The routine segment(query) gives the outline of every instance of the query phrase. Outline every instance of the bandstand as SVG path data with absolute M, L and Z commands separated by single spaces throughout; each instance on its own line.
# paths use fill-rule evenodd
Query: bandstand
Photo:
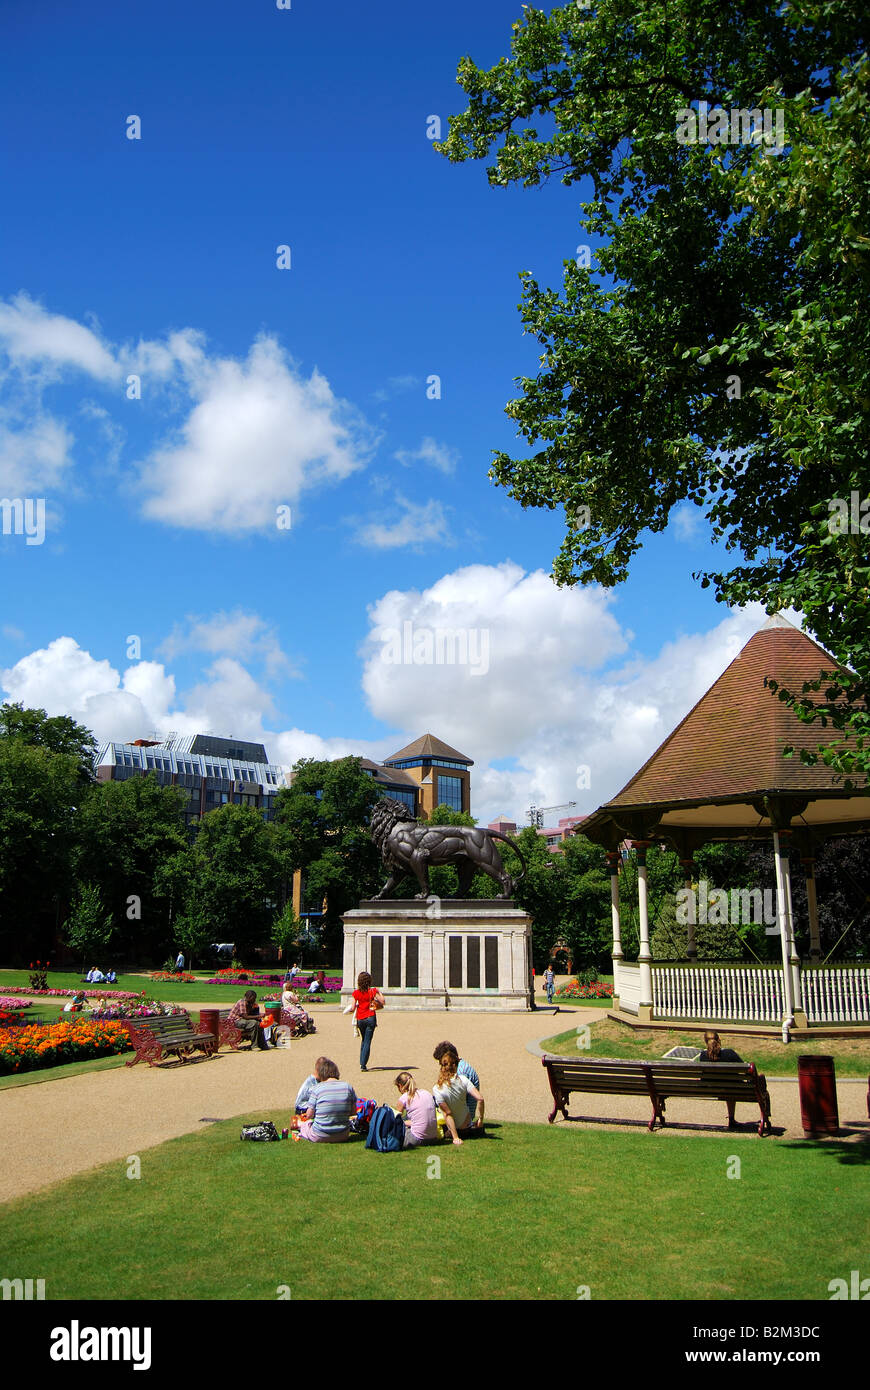
M 779 615 L 757 631 L 715 683 L 623 789 L 576 829 L 605 849 L 610 870 L 613 932 L 614 1016 L 629 1022 L 663 1026 L 670 1021 L 726 1021 L 758 1031 L 781 1027 L 784 1040 L 814 1024 L 813 1032 L 870 1023 L 870 966 L 822 967 L 814 872 L 816 847 L 826 838 L 870 833 L 870 787 L 844 789 L 841 777 L 824 764 L 805 765 L 798 756 L 784 757 L 783 747 L 813 748 L 826 737 L 819 725 L 805 725 L 763 684 L 768 677 L 793 690 L 837 666 L 832 657 Z M 694 852 L 707 842 L 734 840 L 772 841 L 776 872 L 776 933 L 781 939 L 781 966 L 708 966 L 697 964 L 693 925 L 689 925 L 686 966 L 657 964 L 651 958 L 646 861 L 647 848 L 655 842 L 678 852 L 689 888 L 694 877 Z M 628 839 L 637 853 L 639 950 L 637 963 L 624 961 L 621 939 L 619 884 L 620 846 Z M 797 846 L 806 880 L 810 936 L 809 961 L 801 962 L 795 946 L 788 847 L 791 841 Z

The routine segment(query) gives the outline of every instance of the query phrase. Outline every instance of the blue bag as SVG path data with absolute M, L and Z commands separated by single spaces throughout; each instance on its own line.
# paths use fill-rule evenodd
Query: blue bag
M 403 1114 L 396 1115 L 391 1106 L 383 1105 L 376 1109 L 371 1119 L 365 1146 L 379 1152 L 395 1152 L 403 1149 L 405 1126 Z

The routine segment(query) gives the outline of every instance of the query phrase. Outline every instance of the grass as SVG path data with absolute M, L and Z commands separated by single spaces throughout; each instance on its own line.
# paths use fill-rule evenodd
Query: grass
M 797 1060 L 799 1055 L 828 1055 L 834 1057 L 836 1075 L 866 1077 L 870 1071 L 870 1037 L 844 1038 L 827 1038 L 811 1041 L 804 1039 L 786 1046 L 774 1039 L 730 1034 L 720 1026 L 719 1031 L 723 1047 L 732 1047 L 744 1060 L 754 1062 L 759 1070 L 769 1077 L 797 1076 Z M 610 1018 L 591 1024 L 591 1055 L 630 1059 L 659 1059 L 675 1045 L 701 1046 L 701 1034 L 681 1031 L 677 1028 L 666 1030 L 635 1030 Z M 577 1055 L 577 1031 L 573 1029 L 555 1035 L 541 1043 L 542 1049 L 556 1055 Z
M 243 993 L 248 985 L 209 985 L 205 982 L 212 977 L 211 972 L 202 972 L 193 983 L 151 982 L 148 973 L 120 975 L 115 986 L 94 986 L 82 985 L 80 971 L 53 971 L 48 972 L 48 987 L 60 989 L 84 989 L 98 991 L 104 987 L 108 996 L 112 989 L 140 993 L 144 990 L 148 996 L 167 1002 L 184 1004 L 191 1000 L 207 1004 L 220 1004 L 228 1008 Z M 28 986 L 30 972 L 26 970 L 0 970 L 0 996 L 7 986 Z M 337 993 L 320 997 L 323 1003 L 338 1003 L 341 996 Z M 257 987 L 258 998 L 271 993 L 280 986 Z M 283 973 L 270 968 L 268 973 Z
M 84 1074 L 88 1072 L 101 1071 L 124 1065 L 127 1057 L 132 1054 L 131 1053 L 120 1054 L 50 1067 L 0 1077 L 0 1091 Z
M 3 1207 L 2 1268 L 46 1278 L 46 1299 L 275 1300 L 284 1285 L 293 1299 L 573 1300 L 584 1285 L 593 1299 L 826 1299 L 828 1281 L 859 1267 L 866 1252 L 866 1146 L 649 1136 L 574 1130 L 571 1126 L 496 1125 L 458 1150 L 447 1146 L 389 1155 L 372 1154 L 359 1143 L 330 1147 L 302 1143 L 248 1144 L 239 1142 L 240 1123 L 265 1117 L 260 1113 L 209 1126 L 140 1154 L 141 1178 L 128 1178 L 126 1158 Z M 739 1181 L 727 1177 L 736 1155 L 743 1166 Z M 272 1113 L 276 1126 L 287 1122 L 287 1113 Z

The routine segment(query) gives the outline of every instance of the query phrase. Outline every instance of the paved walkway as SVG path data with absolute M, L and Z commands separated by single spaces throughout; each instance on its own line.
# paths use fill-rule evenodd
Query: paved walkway
M 479 1071 L 488 1120 L 544 1123 L 551 1107 L 550 1092 L 536 1047 L 537 1040 L 602 1017 L 599 1009 L 570 1010 L 556 1014 L 490 1014 L 383 1012 L 376 1030 L 368 1074 L 361 1074 L 350 1018 L 333 1009 L 317 1012 L 318 1033 L 267 1053 L 222 1051 L 216 1059 L 151 1068 L 141 1064 L 0 1091 L 0 1132 L 3 1136 L 0 1202 L 25 1195 L 107 1162 L 119 1162 L 170 1139 L 199 1129 L 203 1119 L 259 1118 L 261 1114 L 284 1110 L 288 1116 L 297 1090 L 318 1055 L 330 1055 L 359 1094 L 385 1101 L 394 1098 L 393 1076 L 401 1069 L 413 1070 L 419 1083 L 430 1089 L 437 1072 L 431 1053 L 437 1041 L 449 1038 Z M 572 1096 L 570 1113 L 595 1117 L 596 1127 L 645 1131 L 651 1108 L 644 1097 Z M 734 1140 L 725 1127 L 724 1104 L 669 1100 L 667 1129 L 647 1135 L 650 1143 L 667 1142 L 670 1133 L 711 1135 Z M 796 1080 L 769 1081 L 775 1136 L 802 1137 Z M 855 1138 L 868 1137 L 864 1082 L 838 1081 L 841 1125 L 855 1125 Z M 742 1105 L 737 1114 L 742 1136 L 753 1137 L 757 1120 L 756 1108 Z

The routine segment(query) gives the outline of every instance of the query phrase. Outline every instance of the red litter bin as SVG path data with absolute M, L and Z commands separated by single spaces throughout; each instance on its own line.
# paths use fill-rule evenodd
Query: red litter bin
M 211 1032 L 217 1040 L 219 1037 L 220 1009 L 205 1009 L 200 1011 L 200 1032 L 204 1033 Z
M 806 1136 L 814 1136 L 818 1134 L 836 1134 L 839 1130 L 834 1061 L 832 1056 L 800 1055 L 798 1059 L 798 1075 L 802 1125 Z

